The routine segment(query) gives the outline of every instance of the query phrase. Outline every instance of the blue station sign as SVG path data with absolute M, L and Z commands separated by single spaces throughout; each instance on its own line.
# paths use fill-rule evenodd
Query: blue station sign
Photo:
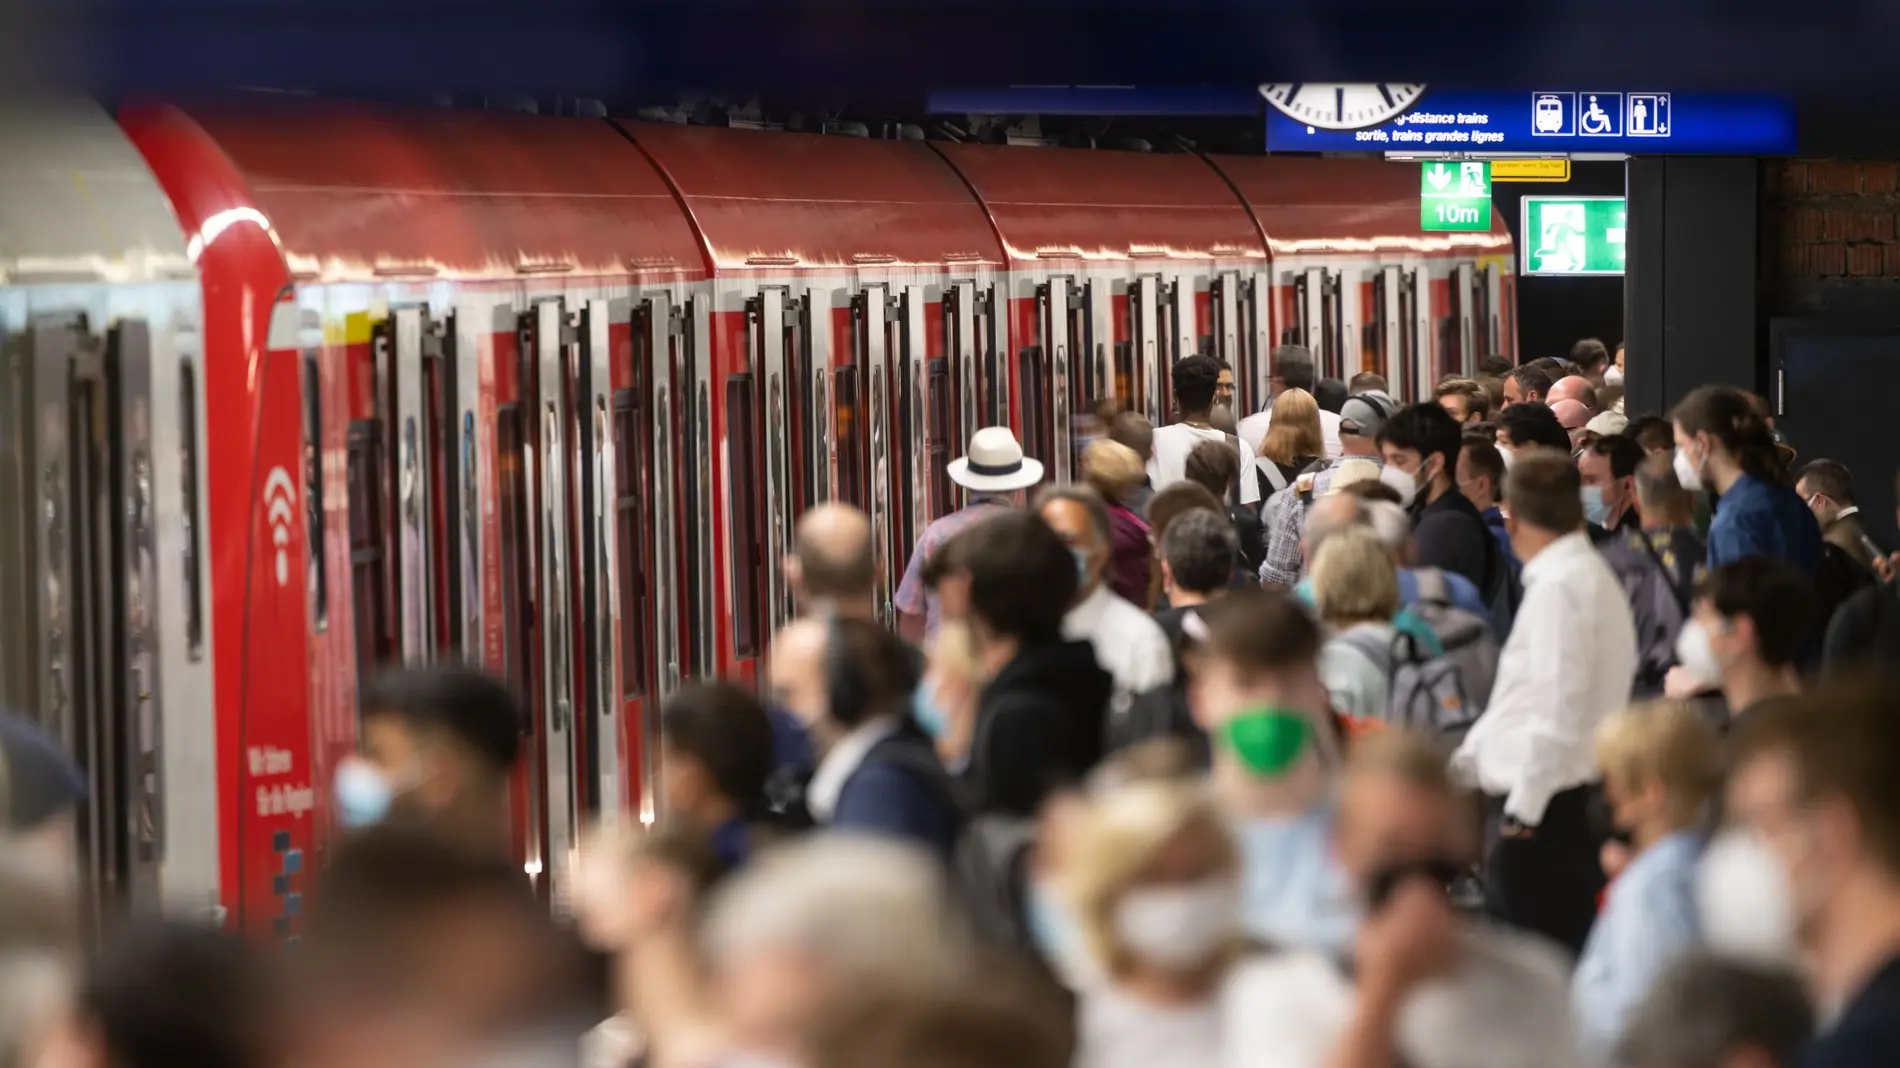
M 1422 91 L 1406 110 L 1351 129 L 1325 120 L 1326 110 L 1315 111 L 1300 99 L 1304 86 L 1263 86 L 1268 104 L 1265 143 L 1268 151 L 1585 154 L 1793 155 L 1796 150 L 1795 112 L 1787 101 L 1769 95 L 1688 93 L 1625 88 L 1506 91 Z M 1314 86 L 1332 95 L 1339 88 Z

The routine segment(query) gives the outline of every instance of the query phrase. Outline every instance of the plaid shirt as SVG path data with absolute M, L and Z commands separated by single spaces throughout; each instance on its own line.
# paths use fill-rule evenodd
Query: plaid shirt
M 926 637 L 934 636 L 940 622 L 940 609 L 937 597 L 926 589 L 922 575 L 928 562 L 944 544 L 980 519 L 996 514 L 995 506 L 1010 507 L 1008 499 L 1000 496 L 974 496 L 963 508 L 932 521 L 921 534 L 908 562 L 894 599 L 895 608 L 906 615 L 926 615 Z
M 1263 524 L 1267 532 L 1267 553 L 1258 574 L 1262 584 L 1291 588 L 1297 585 L 1302 569 L 1300 542 L 1305 508 L 1296 481 L 1284 490 L 1274 493 L 1263 510 Z M 1358 459 L 1382 466 L 1380 458 L 1375 456 L 1341 456 L 1329 460 L 1328 466 L 1314 475 L 1310 494 L 1315 498 L 1324 495 L 1330 488 L 1332 479 L 1339 466 L 1349 460 Z

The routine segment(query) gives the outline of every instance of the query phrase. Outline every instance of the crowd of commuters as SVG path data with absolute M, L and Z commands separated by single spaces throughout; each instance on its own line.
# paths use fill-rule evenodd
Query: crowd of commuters
M 949 469 L 964 505 L 924 529 L 897 590 L 895 632 L 877 620 L 872 527 L 856 509 L 830 503 L 801 516 L 786 566 L 800 614 L 772 639 L 764 688 L 695 681 L 662 702 L 659 825 L 603 824 L 558 873 L 551 913 L 513 859 L 509 801 L 522 717 L 507 686 L 458 666 L 393 670 L 364 688 L 361 746 L 335 773 L 335 819 L 349 831 L 329 855 L 297 953 L 271 955 L 206 926 L 131 923 L 82 952 L 74 845 L 87 788 L 64 755 L 21 718 L 0 719 L 6 849 L 0 858 L 0 1038 L 11 1064 L 98 1068 L 583 1064 L 591 1068 L 1064 1068 L 1860 1068 L 1900 1059 L 1900 690 L 1862 672 L 1900 663 L 1900 593 L 1841 462 L 1796 459 L 1753 396 L 1720 386 L 1695 390 L 1663 418 L 1623 415 L 1621 350 L 1583 341 L 1566 358 L 1482 367 L 1402 406 L 1376 374 L 1324 382 L 1298 346 L 1274 352 L 1271 400 L 1235 420 L 1230 368 L 1198 354 L 1171 369 L 1178 418 L 1161 427 L 1103 403 L 1075 485 L 1050 485 L 1007 427 L 980 429 Z

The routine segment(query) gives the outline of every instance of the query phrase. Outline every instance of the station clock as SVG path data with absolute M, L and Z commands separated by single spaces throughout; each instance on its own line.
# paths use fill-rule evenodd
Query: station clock
M 1382 124 L 1406 112 L 1420 99 L 1426 87 L 1423 83 L 1273 83 L 1258 87 L 1271 106 L 1290 118 L 1312 127 L 1330 130 L 1354 130 Z

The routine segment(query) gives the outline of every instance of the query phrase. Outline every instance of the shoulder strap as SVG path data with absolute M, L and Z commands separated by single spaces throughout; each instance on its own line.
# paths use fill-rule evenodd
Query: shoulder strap
M 1254 462 L 1257 475 L 1265 480 L 1266 484 L 1271 485 L 1273 491 L 1277 492 L 1286 489 L 1288 479 L 1277 463 L 1265 457 L 1256 457 Z M 1262 497 L 1269 495 L 1263 492 Z
M 1361 652 L 1377 667 L 1389 674 L 1398 661 L 1392 642 L 1383 640 L 1364 629 L 1354 629 L 1338 636 L 1347 646 Z
M 1692 610 L 1689 598 L 1680 587 L 1675 574 L 1668 568 L 1655 548 L 1647 532 L 1638 531 L 1634 536 L 1654 564 L 1662 579 L 1682 613 L 1685 620 L 1691 615 Z

